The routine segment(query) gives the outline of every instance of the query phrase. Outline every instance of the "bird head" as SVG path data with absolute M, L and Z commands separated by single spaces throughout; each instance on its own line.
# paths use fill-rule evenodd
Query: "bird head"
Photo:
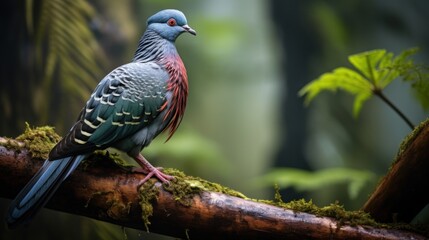
M 187 20 L 184 14 L 180 11 L 172 9 L 167 9 L 159 12 L 155 14 L 148 18 L 147 23 L 148 27 L 147 28 L 152 30 L 156 32 L 161 36 L 166 39 L 174 42 L 178 36 L 182 33 L 187 32 L 195 36 L 197 32 L 187 25 Z

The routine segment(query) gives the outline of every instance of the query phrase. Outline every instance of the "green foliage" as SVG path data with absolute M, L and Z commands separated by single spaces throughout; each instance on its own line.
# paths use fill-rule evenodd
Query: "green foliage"
M 40 17 L 36 20 L 29 9 L 34 5 L 33 0 L 27 0 L 27 18 L 34 18 L 26 20 L 30 33 L 35 25 L 35 42 L 37 50 L 36 54 L 38 66 L 38 69 L 43 73 L 42 82 L 36 90 L 34 98 L 35 102 L 35 107 L 41 115 L 42 121 L 46 121 L 50 113 L 49 104 L 55 101 L 51 99 L 54 88 L 54 85 L 58 85 L 61 95 L 65 94 L 77 99 L 80 101 L 87 98 L 97 81 L 101 71 L 99 64 L 100 60 L 98 56 L 100 49 L 98 44 L 88 24 L 88 20 L 96 14 L 91 6 L 86 0 L 70 0 L 66 1 L 60 0 L 45 0 L 41 2 Z
M 348 193 L 351 199 L 357 197 L 360 191 L 369 181 L 373 181 L 375 179 L 375 175 L 369 171 L 364 171 L 346 168 L 334 168 L 324 169 L 312 172 L 293 168 L 279 168 L 273 170 L 264 176 L 258 182 L 265 186 L 269 186 L 275 183 L 281 188 L 285 188 L 292 187 L 299 191 L 310 191 L 325 188 L 337 184 L 345 183 L 348 184 Z
M 409 64 L 405 65 L 397 66 L 397 69 L 400 73 L 404 82 L 410 83 L 413 89 L 415 95 L 417 99 L 425 110 L 429 110 L 429 66 L 420 65 L 414 64 Z
M 421 101 L 423 106 L 429 107 L 428 93 L 429 85 L 427 75 L 425 77 L 421 74 L 416 74 L 416 65 L 408 58 L 417 52 L 418 48 L 412 48 L 404 51 L 395 57 L 394 54 L 383 49 L 373 50 L 349 56 L 349 62 L 353 65 L 355 69 L 343 67 L 336 68 L 332 72 L 323 74 L 317 79 L 311 82 L 302 88 L 299 93 L 302 96 L 306 95 L 305 103 L 308 104 L 321 92 L 327 90 L 335 92 L 339 89 L 347 92 L 355 96 L 353 111 L 354 115 L 358 115 L 365 101 L 378 94 L 392 82 L 396 78 L 401 77 L 408 82 L 413 82 L 412 86 L 420 93 L 419 99 L 425 99 L 425 101 Z

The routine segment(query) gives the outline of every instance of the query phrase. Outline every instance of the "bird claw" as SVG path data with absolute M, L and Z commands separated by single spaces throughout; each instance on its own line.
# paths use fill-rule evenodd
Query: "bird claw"
M 149 180 L 152 176 L 156 176 L 155 177 L 164 184 L 170 184 L 170 181 L 174 179 L 174 177 L 169 175 L 162 172 L 162 168 L 152 166 L 140 153 L 135 159 L 139 164 L 141 168 L 134 167 L 132 170 L 133 172 L 137 172 L 141 173 L 146 174 L 145 178 L 144 179 L 140 181 L 139 186 L 143 184 Z
M 166 174 L 161 171 L 163 169 L 160 167 L 153 167 L 152 169 L 142 168 L 140 168 L 136 167 L 132 169 L 133 172 L 142 173 L 146 175 L 144 179 L 139 182 L 139 185 L 141 185 L 148 181 L 150 178 L 154 176 L 160 181 L 164 184 L 170 184 L 170 181 L 174 179 L 174 177 L 170 175 Z

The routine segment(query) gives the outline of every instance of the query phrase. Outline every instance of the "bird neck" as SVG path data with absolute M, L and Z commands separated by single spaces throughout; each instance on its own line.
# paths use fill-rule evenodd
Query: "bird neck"
M 157 33 L 151 29 L 147 29 L 140 40 L 138 47 L 133 58 L 133 62 L 153 62 L 162 63 L 165 59 L 167 57 L 175 56 L 179 56 L 177 51 L 173 42 L 163 38 Z

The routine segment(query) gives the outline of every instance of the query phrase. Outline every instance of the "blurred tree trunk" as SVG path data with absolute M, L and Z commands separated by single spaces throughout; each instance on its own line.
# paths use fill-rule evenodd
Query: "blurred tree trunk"
M 302 87 L 313 77 L 308 75 L 310 66 L 310 58 L 315 54 L 317 37 L 314 31 L 308 27 L 306 16 L 305 9 L 312 1 L 294 1 L 272 0 L 271 3 L 273 22 L 276 26 L 276 31 L 280 37 L 280 42 L 283 47 L 281 66 L 283 73 L 283 84 L 281 110 L 281 122 L 280 126 L 285 126 L 281 130 L 280 148 L 275 160 L 275 167 L 290 167 L 302 169 L 309 169 L 308 162 L 304 153 L 307 124 L 307 115 L 308 109 L 303 107 L 303 100 L 296 95 Z M 289 189 L 287 190 L 282 190 L 282 195 L 288 200 L 297 199 L 303 196 L 293 190 Z

